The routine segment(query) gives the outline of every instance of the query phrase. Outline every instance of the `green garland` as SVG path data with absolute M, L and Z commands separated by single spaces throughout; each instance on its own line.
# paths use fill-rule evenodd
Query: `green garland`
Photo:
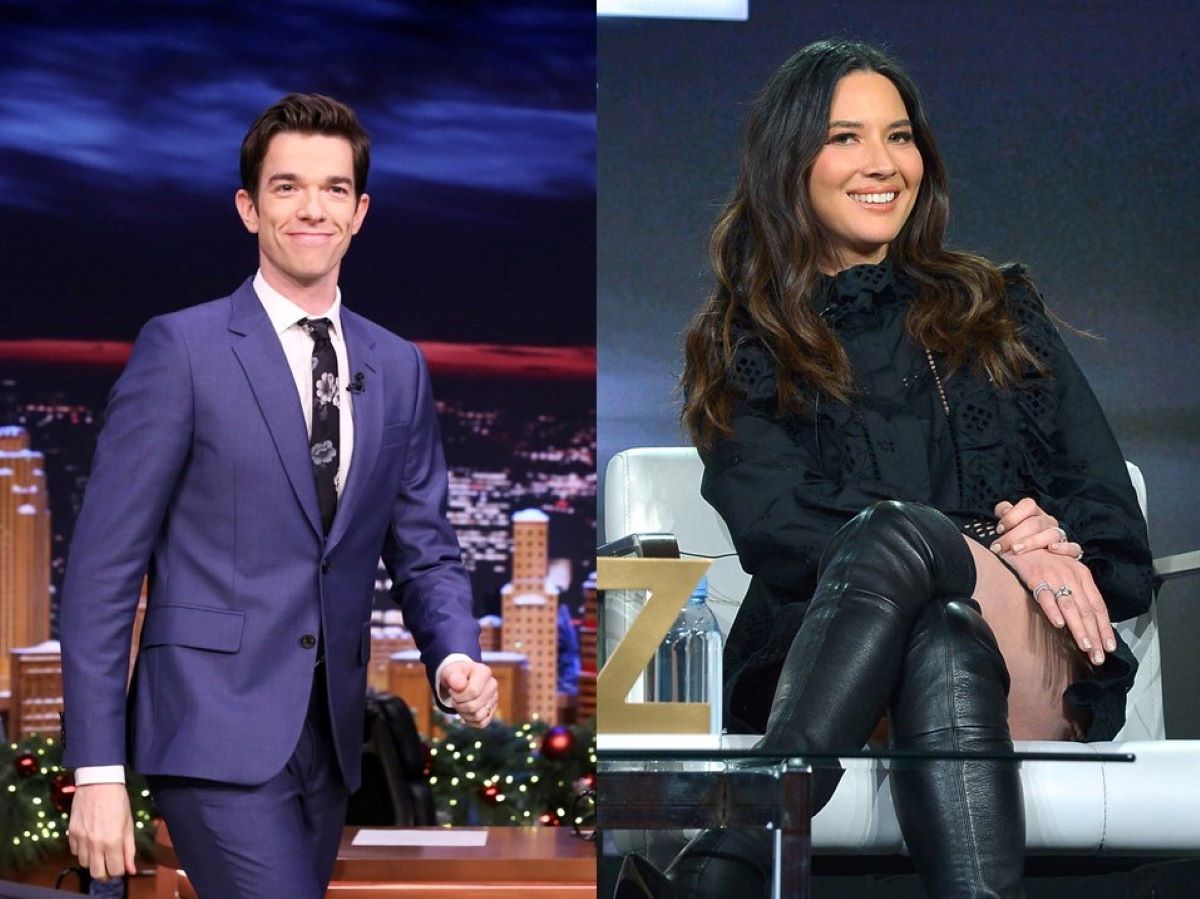
M 467 727 L 457 718 L 441 717 L 444 737 L 431 744 L 428 767 L 439 823 L 459 825 L 584 825 L 590 815 L 591 803 L 575 801 L 581 793 L 594 787 L 596 766 L 594 722 L 576 726 L 551 728 L 542 720 L 515 726 L 495 722 L 482 731 Z M 62 746 L 55 738 L 29 737 L 19 743 L 0 744 L 0 874 L 12 873 L 32 866 L 45 857 L 66 850 L 70 800 L 74 787 L 70 772 L 62 767 Z M 134 820 L 137 851 L 144 856 L 153 858 L 155 808 L 144 778 L 127 771 L 127 786 Z
M 515 726 L 496 722 L 481 730 L 466 727 L 456 718 L 443 716 L 439 722 L 446 736 L 433 742 L 430 750 L 429 771 L 439 823 L 458 825 L 584 825 L 592 807 L 587 801 L 576 804 L 576 798 L 586 790 L 594 788 L 596 767 L 594 720 L 578 726 L 551 728 L 542 720 Z
M 62 766 L 62 748 L 60 742 L 50 737 L 29 737 L 18 743 L 0 744 L 0 873 L 11 873 L 33 866 L 42 858 L 68 849 L 69 802 L 74 790 L 73 777 Z M 152 859 L 154 851 L 153 819 L 156 813 L 144 778 L 127 772 L 127 785 L 135 828 L 135 840 L 138 852 Z

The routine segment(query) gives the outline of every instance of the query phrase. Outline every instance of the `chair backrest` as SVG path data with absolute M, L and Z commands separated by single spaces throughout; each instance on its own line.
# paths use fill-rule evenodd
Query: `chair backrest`
M 1157 611 L 1153 603 L 1150 610 L 1142 616 L 1116 624 L 1115 628 L 1130 647 L 1139 661 L 1139 667 L 1134 684 L 1128 696 L 1126 708 L 1127 722 L 1115 739 L 1122 740 L 1152 740 L 1165 738 L 1165 723 L 1163 709 L 1160 648 L 1157 631 Z M 1144 517 L 1148 515 L 1145 482 L 1140 469 L 1130 461 L 1126 464 Z
M 709 603 L 727 635 L 750 580 L 739 564 L 727 528 L 717 512 L 699 495 L 703 466 L 695 449 L 690 447 L 633 448 L 614 455 L 606 469 L 605 504 L 605 541 L 612 541 L 634 533 L 674 533 L 682 553 L 716 558 L 709 571 Z M 1145 615 L 1116 625 L 1123 639 L 1130 645 L 1141 666 L 1127 702 L 1127 723 L 1116 739 L 1161 739 L 1165 737 L 1162 702 L 1161 669 L 1155 612 L 1153 608 Z M 1129 462 L 1130 476 L 1144 514 L 1146 509 L 1144 480 L 1138 468 Z

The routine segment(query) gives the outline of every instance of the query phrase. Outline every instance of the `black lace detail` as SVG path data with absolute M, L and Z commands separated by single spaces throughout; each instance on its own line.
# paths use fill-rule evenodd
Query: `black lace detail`
M 987 378 L 962 369 L 945 381 L 953 431 L 960 454 L 960 498 L 963 509 L 989 510 L 1000 500 L 1019 495 L 1046 496 L 1049 492 L 1048 473 L 1053 467 L 1057 409 L 1053 377 L 1028 366 L 1008 393 L 999 392 Z M 1024 342 L 1050 373 L 1053 368 L 1053 325 L 1045 313 L 1041 299 L 1021 276 L 1022 270 L 1015 268 L 1005 270 L 1008 287 L 1008 300 Z
M 758 338 L 747 334 L 741 334 L 736 337 L 737 343 L 728 375 L 729 383 L 748 400 L 758 403 L 766 403 L 774 399 L 776 388 L 776 369 L 768 351 Z
M 994 543 L 998 536 L 996 528 L 997 522 L 993 520 L 980 518 L 970 521 L 962 525 L 960 529 L 964 534 L 985 546 L 989 547 Z

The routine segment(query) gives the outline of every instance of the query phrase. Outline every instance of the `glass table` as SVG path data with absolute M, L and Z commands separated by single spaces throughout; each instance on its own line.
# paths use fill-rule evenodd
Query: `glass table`
M 733 827 L 764 828 L 774 833 L 773 899 L 809 899 L 811 876 L 811 779 L 814 768 L 837 767 L 839 759 L 868 759 L 885 762 L 888 766 L 976 761 L 1007 762 L 1016 765 L 1029 761 L 1103 763 L 1132 763 L 1134 754 L 1055 751 L 994 753 L 879 750 L 797 755 L 764 750 L 723 748 L 708 750 L 626 749 L 598 751 L 596 824 L 599 831 Z

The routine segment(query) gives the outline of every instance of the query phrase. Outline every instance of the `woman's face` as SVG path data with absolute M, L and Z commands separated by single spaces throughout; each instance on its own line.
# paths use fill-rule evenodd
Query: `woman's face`
M 807 188 L 815 215 L 833 236 L 835 259 L 825 260 L 823 266 L 830 273 L 856 264 L 880 262 L 885 258 L 889 244 L 896 237 L 912 211 L 923 174 L 923 162 L 913 136 L 912 125 L 900 94 L 889 79 L 875 72 L 856 71 L 845 76 L 837 83 L 832 100 L 827 140 L 811 166 Z

